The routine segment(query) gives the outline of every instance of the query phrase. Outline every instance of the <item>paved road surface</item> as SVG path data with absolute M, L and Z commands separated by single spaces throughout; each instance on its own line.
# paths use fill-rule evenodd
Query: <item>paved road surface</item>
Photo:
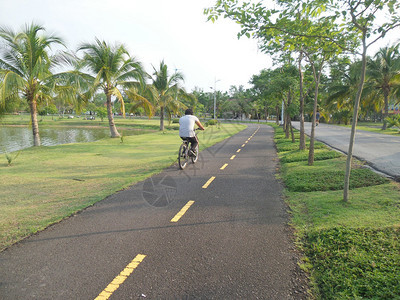
M 395 178 L 400 179 L 400 136 L 395 136 L 359 130 L 357 130 L 355 140 L 353 155 L 358 158 L 369 162 L 371 166 L 380 171 Z M 349 142 L 351 129 L 346 127 L 332 125 L 321 123 L 316 129 L 315 138 L 345 153 L 348 153 Z M 311 127 L 311 123 L 306 122 L 305 125 L 306 134 L 310 135 Z M 299 130 L 299 122 L 292 122 L 295 128 Z
M 287 225 L 287 216 L 281 193 L 281 186 L 275 178 L 277 159 L 272 140 L 273 130 L 267 126 L 250 125 L 247 129 L 229 139 L 202 152 L 200 159 L 195 166 L 191 165 L 184 171 L 178 171 L 175 165 L 155 177 L 112 196 L 76 215 L 0 253 L 0 299 L 108 299 L 226 299 L 304 299 L 304 280 L 298 268 L 296 254 Z

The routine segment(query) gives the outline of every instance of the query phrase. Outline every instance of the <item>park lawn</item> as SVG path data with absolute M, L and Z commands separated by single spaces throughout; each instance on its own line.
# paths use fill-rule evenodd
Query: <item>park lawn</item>
M 372 132 L 384 134 L 399 136 L 400 134 L 400 129 L 396 128 L 397 127 L 388 128 L 384 130 L 381 129 L 384 123 L 380 122 L 358 122 L 357 125 L 357 130 L 360 130 Z M 340 126 L 351 128 L 351 125 L 337 124 L 335 125 Z
M 38 116 L 39 132 L 41 127 L 49 127 L 47 126 L 56 127 L 100 127 L 109 128 L 108 119 L 104 117 L 103 121 L 99 118 L 92 120 L 86 120 L 83 116 L 75 117 L 70 120 L 66 114 L 64 117 L 56 116 Z M 135 129 L 140 129 L 159 130 L 160 119 L 156 117 L 150 119 L 145 117 L 129 117 L 123 118 L 120 116 L 115 116 L 114 119 L 116 125 L 121 134 L 124 130 Z M 29 114 L 23 114 L 19 115 L 4 115 L 0 116 L 0 125 L 15 126 L 29 126 L 31 121 Z M 166 119 L 165 125 L 166 129 L 179 129 L 178 124 L 170 123 Z
M 114 193 L 157 173 L 176 162 L 178 150 L 181 141 L 175 130 L 167 130 L 163 132 L 157 132 L 133 136 L 126 136 L 122 139 L 105 139 L 91 143 L 67 144 L 49 147 L 33 147 L 22 151 L 9 167 L 3 154 L 0 163 L 0 251 L 29 235 L 45 228 L 51 224 L 59 221 L 66 217 L 95 203 Z M 215 126 L 209 126 L 205 132 L 199 132 L 200 145 L 202 150 L 244 129 L 246 125 L 230 124 Z
M 350 181 L 350 186 L 354 185 L 350 192 L 350 198 L 347 203 L 343 203 L 343 179 L 346 158 L 342 155 L 335 157 L 328 156 L 325 151 L 333 151 L 326 148 L 315 152 L 316 159 L 312 167 L 307 164 L 307 151 L 301 156 L 297 150 L 279 152 L 281 164 L 280 176 L 285 184 L 285 199 L 290 209 L 291 223 L 296 232 L 297 244 L 304 254 L 302 266 L 310 276 L 312 298 L 323 299 L 400 299 L 400 187 L 398 183 L 390 181 L 366 168 L 363 163 L 354 159 Z M 274 126 L 278 137 L 282 136 L 282 128 Z M 291 149 L 296 147 L 276 148 L 281 149 Z

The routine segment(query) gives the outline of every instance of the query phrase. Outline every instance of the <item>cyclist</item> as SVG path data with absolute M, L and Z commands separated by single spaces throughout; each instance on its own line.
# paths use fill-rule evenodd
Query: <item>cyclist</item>
M 191 143 L 191 148 L 188 154 L 193 156 L 195 153 L 196 148 L 198 144 L 198 140 L 196 135 L 195 132 L 195 123 L 201 130 L 205 130 L 205 129 L 197 117 L 193 115 L 193 113 L 192 109 L 187 109 L 185 112 L 185 116 L 181 117 L 179 120 L 179 134 L 182 140 L 187 140 Z

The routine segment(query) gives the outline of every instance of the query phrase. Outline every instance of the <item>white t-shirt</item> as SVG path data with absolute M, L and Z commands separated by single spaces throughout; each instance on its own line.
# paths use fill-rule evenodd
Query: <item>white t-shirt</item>
M 195 136 L 195 132 L 194 128 L 196 121 L 199 122 L 199 120 L 196 116 L 190 115 L 186 115 L 182 117 L 179 120 L 180 127 L 179 128 L 179 133 L 180 137 L 193 137 Z

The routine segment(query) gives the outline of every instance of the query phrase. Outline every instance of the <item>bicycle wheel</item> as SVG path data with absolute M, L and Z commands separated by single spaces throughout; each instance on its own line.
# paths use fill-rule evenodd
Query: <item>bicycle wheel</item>
M 188 158 L 187 147 L 188 147 L 186 143 L 182 143 L 182 144 L 179 149 L 179 154 L 178 158 L 179 168 L 183 170 L 186 166 L 188 162 Z
M 190 157 L 192 162 L 193 163 L 194 163 L 198 160 L 199 154 L 199 145 L 197 145 L 195 149 L 195 155 Z

